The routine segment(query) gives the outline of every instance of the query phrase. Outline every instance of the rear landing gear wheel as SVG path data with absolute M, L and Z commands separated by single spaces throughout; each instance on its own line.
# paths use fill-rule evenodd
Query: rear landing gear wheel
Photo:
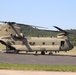
M 51 52 L 49 52 L 49 55 L 53 55 L 53 53 Z
M 45 52 L 43 51 L 41 51 L 41 55 L 45 55 Z

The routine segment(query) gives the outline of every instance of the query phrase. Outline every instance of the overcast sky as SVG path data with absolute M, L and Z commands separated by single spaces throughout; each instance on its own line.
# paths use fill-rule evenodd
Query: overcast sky
M 52 27 L 55 26 L 55 25 L 60 27 L 64 29 L 76 29 L 76 0 L 0 0 L 0 20 L 3 21 L 14 21 L 19 23 L 19 22 L 21 23 L 34 25 L 39 26 L 47 27 L 49 29 L 54 29 L 52 30 L 56 29 Z

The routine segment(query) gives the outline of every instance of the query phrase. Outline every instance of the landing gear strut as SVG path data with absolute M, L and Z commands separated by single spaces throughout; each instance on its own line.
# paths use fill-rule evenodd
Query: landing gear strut
M 19 52 L 20 51 L 12 48 L 10 48 L 6 46 L 6 53 L 13 53 L 18 54 Z

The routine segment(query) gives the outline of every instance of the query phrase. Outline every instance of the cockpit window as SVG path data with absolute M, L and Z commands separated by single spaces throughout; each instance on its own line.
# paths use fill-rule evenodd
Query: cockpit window
M 66 40 L 69 45 L 70 43 L 70 41 L 68 40 Z

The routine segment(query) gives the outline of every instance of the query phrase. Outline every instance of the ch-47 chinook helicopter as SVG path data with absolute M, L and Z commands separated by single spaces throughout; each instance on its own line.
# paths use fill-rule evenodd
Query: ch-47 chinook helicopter
M 62 32 L 63 33 L 60 33 L 56 36 L 58 37 L 24 37 L 24 34 L 20 32 L 20 28 L 19 25 L 22 25 L 29 26 L 31 25 L 17 23 L 15 22 L 8 22 L 0 21 L 1 23 L 5 23 L 3 24 L 1 24 L 0 27 L 0 43 L 6 46 L 6 52 L 8 52 L 12 50 L 14 50 L 14 53 L 19 53 L 19 51 L 34 52 L 36 52 L 37 55 L 37 52 L 41 52 L 41 55 L 43 55 L 47 52 L 49 52 L 49 54 L 53 54 L 51 53 L 53 52 L 68 51 L 72 49 L 73 49 L 73 45 L 71 44 L 69 39 L 68 36 L 69 33 L 56 26 L 54 26 L 55 28 Z

